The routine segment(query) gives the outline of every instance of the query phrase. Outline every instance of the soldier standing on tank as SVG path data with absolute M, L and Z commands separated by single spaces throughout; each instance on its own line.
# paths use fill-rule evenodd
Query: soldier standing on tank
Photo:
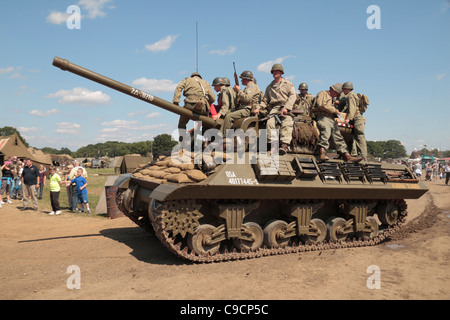
M 296 94 L 294 86 L 290 81 L 282 77 L 284 73 L 284 67 L 280 64 L 274 64 L 271 70 L 274 80 L 270 83 L 266 89 L 264 97 L 259 105 L 254 111 L 257 116 L 261 110 L 267 110 L 269 115 L 280 114 L 281 125 L 279 138 L 281 141 L 280 154 L 286 154 L 292 139 L 293 126 L 294 122 L 292 116 L 288 114 L 293 108 L 296 98 Z M 272 137 L 271 132 L 276 130 L 276 117 L 269 117 L 266 127 L 268 132 L 268 143 L 272 143 L 274 139 L 278 139 L 278 137 Z
M 353 126 L 353 136 L 357 151 L 358 155 L 360 155 L 365 161 L 367 158 L 367 144 L 364 132 L 365 130 L 365 119 L 362 115 L 359 108 L 359 98 L 353 91 L 354 88 L 352 82 L 345 82 L 342 87 L 343 93 L 345 96 L 346 105 L 344 109 L 348 110 L 347 119 Z
M 172 102 L 177 105 L 179 104 L 182 92 L 185 97 L 185 103 L 184 107 L 200 115 L 209 116 L 210 106 L 216 99 L 216 97 L 209 83 L 203 79 L 199 73 L 195 72 L 189 77 L 184 79 L 177 85 Z M 185 132 L 186 126 L 190 119 L 185 116 L 180 116 L 178 127 L 179 131 L 184 130 Z M 179 134 L 184 137 L 184 132 Z
M 221 118 L 225 118 L 226 115 L 236 109 L 236 93 L 230 86 L 230 80 L 224 77 L 222 78 L 214 78 L 213 85 L 216 92 L 219 92 L 218 97 L 218 106 L 217 111 L 218 111 L 217 115 L 212 116 L 212 119 L 216 121 Z
M 294 109 L 299 109 L 303 110 L 303 114 L 307 116 L 311 116 L 312 118 L 312 114 L 311 110 L 314 104 L 314 99 L 315 99 L 314 95 L 308 93 L 308 87 L 307 83 L 301 83 L 299 86 L 300 95 L 297 95 L 297 99 L 295 104 Z
M 237 105 L 234 111 L 232 111 L 226 115 L 224 121 L 222 125 L 221 130 L 223 137 L 226 137 L 227 130 L 231 128 L 234 122 L 239 119 L 251 116 L 252 111 L 259 103 L 262 97 L 261 91 L 257 85 L 253 81 L 254 78 L 252 72 L 247 70 L 241 73 L 240 77 L 242 84 L 247 87 L 243 90 L 237 84 L 232 88 L 235 93 L 237 98 Z
M 336 83 L 326 91 L 319 92 L 315 100 L 314 111 L 320 134 L 318 146 L 320 147 L 320 160 L 324 161 L 330 159 L 326 156 L 329 146 L 330 138 L 336 147 L 336 151 L 340 154 L 345 161 L 358 161 L 362 159 L 358 158 L 355 158 L 350 155 L 348 151 L 347 146 L 340 132 L 337 124 L 334 119 L 340 113 L 338 109 L 334 107 L 333 98 L 337 98 L 342 92 L 342 84 Z

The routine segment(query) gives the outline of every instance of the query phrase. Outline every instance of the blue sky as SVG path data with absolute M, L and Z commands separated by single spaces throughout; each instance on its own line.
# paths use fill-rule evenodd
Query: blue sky
M 336 82 L 353 82 L 356 91 L 366 94 L 370 99 L 366 127 L 366 139 L 373 141 L 400 140 L 409 152 L 427 145 L 428 149 L 450 150 L 449 110 L 450 98 L 450 0 L 418 1 L 380 1 L 374 0 L 310 1 L 290 0 L 280 1 L 250 0 L 208 1 L 80 0 L 10 1 L 1 0 L 0 5 L 0 126 L 16 127 L 33 147 L 68 148 L 73 151 L 85 145 L 108 141 L 134 142 L 148 140 L 161 133 L 171 133 L 177 128 L 178 116 L 52 66 L 52 59 L 57 56 L 171 102 L 176 84 L 196 70 L 196 21 L 199 29 L 199 71 L 204 79 L 210 82 L 217 76 L 233 77 L 233 61 L 239 72 L 252 70 L 262 90 L 271 82 L 270 66 L 275 62 L 282 62 L 288 77 L 298 89 L 300 82 L 307 82 L 311 93 L 315 95 Z M 73 12 L 67 13 L 68 6 L 76 5 L 81 12 L 80 29 L 69 29 L 66 21 L 73 21 Z M 375 12 L 366 10 L 374 4 L 380 9 L 380 20 L 370 20 Z M 368 21 L 379 22 L 380 29 L 368 29 Z

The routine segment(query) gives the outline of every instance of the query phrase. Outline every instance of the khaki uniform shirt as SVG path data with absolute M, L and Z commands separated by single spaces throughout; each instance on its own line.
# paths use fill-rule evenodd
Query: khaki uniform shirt
M 238 109 L 242 109 L 247 108 L 252 109 L 257 106 L 260 102 L 262 97 L 261 96 L 261 91 L 255 82 L 249 81 L 245 89 L 238 92 L 237 95 L 239 103 Z
M 332 98 L 328 91 L 323 91 L 318 93 L 315 102 L 315 113 L 319 113 L 323 112 L 332 114 L 336 114 L 336 108 L 334 107 Z
M 260 109 L 268 109 L 269 112 L 274 106 L 279 107 L 283 106 L 289 111 L 293 109 L 294 104 L 296 100 L 296 94 L 294 86 L 291 81 L 284 78 L 282 78 L 279 84 L 274 81 L 272 81 L 267 88 L 263 99 L 260 105 Z
M 201 98 L 206 96 L 206 98 L 211 105 L 216 99 L 216 97 L 209 83 L 197 76 L 186 78 L 179 83 L 175 91 L 173 99 L 173 103 L 177 104 L 180 102 L 181 94 L 185 95 L 185 103 L 195 103 Z
M 348 114 L 347 115 L 347 119 L 352 120 L 353 120 L 361 115 L 359 108 L 359 99 L 357 95 L 352 91 L 351 91 L 347 94 L 346 99 L 346 105 Z
M 313 106 L 315 97 L 314 96 L 314 95 L 308 93 L 304 98 L 301 94 L 299 95 L 297 95 L 297 99 L 295 104 L 294 109 L 300 109 L 304 111 L 304 115 L 309 116 L 311 116 Z
M 218 102 L 221 107 L 219 113 L 224 117 L 230 112 L 235 110 L 236 108 L 236 93 L 232 88 L 227 86 L 223 86 L 221 91 L 219 94 Z

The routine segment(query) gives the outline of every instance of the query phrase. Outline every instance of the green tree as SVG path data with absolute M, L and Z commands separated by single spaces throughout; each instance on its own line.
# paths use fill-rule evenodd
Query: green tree
M 167 134 L 162 134 L 157 136 L 156 136 L 153 143 L 153 155 L 159 155 L 164 153 L 165 152 L 169 152 L 179 143 L 174 140 L 173 140 L 171 136 Z

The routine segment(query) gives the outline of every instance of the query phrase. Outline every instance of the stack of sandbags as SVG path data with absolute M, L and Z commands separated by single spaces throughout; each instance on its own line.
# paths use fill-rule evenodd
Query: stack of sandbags
M 153 181 L 162 184 L 167 182 L 180 183 L 196 183 L 204 180 L 208 177 L 201 171 L 194 168 L 193 155 L 185 153 L 177 159 L 179 161 L 173 161 L 172 157 L 160 157 L 156 160 L 146 165 L 140 165 L 140 168 L 136 169 L 133 175 L 136 177 Z

